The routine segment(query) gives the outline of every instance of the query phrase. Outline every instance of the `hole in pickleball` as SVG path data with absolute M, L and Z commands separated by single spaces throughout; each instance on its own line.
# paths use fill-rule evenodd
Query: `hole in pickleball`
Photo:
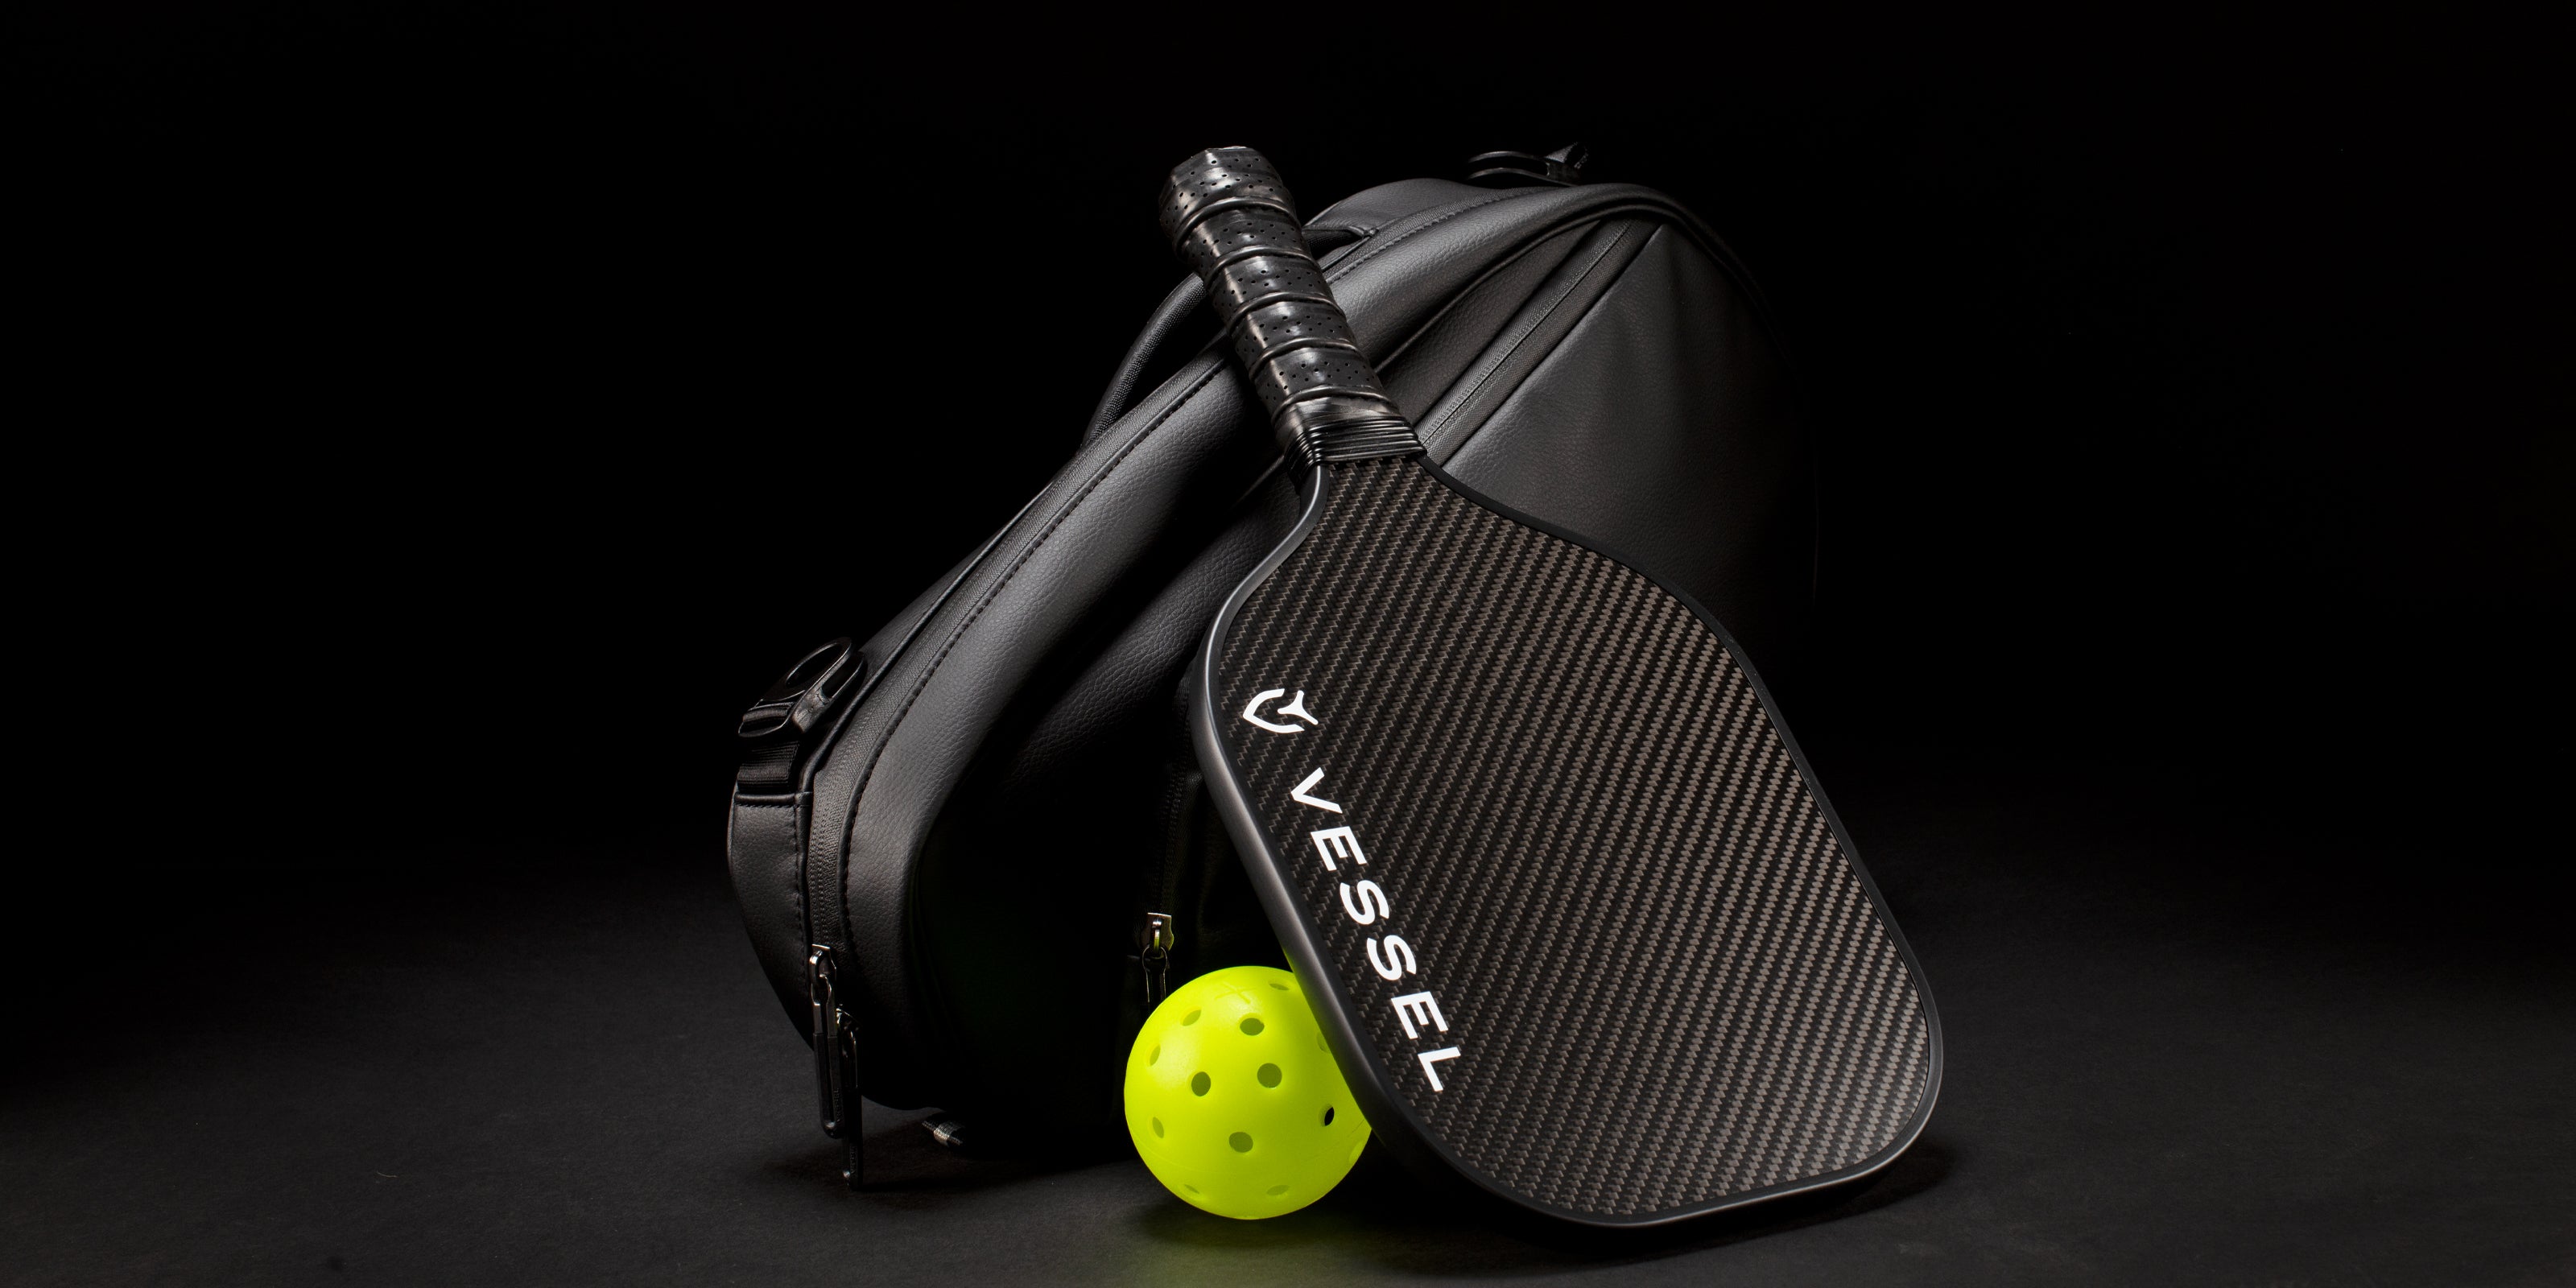
M 1258 1081 L 1266 1088 L 1275 1088 L 1280 1085 L 1282 1078 L 1282 1071 L 1276 1064 L 1266 1063 L 1259 1067 L 1257 1074 Z
M 1274 980 L 1269 983 L 1271 988 L 1281 991 L 1288 991 L 1288 985 Z
M 1238 1131 L 1230 1135 L 1229 1142 L 1232 1148 L 1239 1153 L 1249 1153 L 1253 1147 L 1253 1140 L 1248 1133 Z
M 1209 1074 L 1203 1071 L 1194 1075 L 1190 1084 L 1192 1090 L 1195 1095 L 1204 1096 L 1208 1094 L 1211 1087 L 1212 1081 Z
M 1331 1125 L 1335 1117 L 1335 1107 L 1327 1105 L 1322 1112 L 1321 1125 L 1326 1126 Z M 1159 1120 L 1157 1120 L 1157 1129 L 1159 1135 Z
M 1149 1054 L 1148 1061 L 1149 1065 L 1153 1064 L 1158 1062 L 1161 1049 L 1159 1045 L 1154 1046 Z
M 1153 1133 L 1158 1138 L 1165 1136 L 1165 1127 L 1162 1121 L 1157 1117 L 1150 1120 Z M 1327 1113 L 1328 1121 L 1330 1112 L 1328 1109 Z
M 1201 1193 L 1197 1186 L 1184 1183 L 1183 1188 L 1194 1194 Z
M 1264 1031 L 1265 1025 L 1258 1017 L 1246 1016 L 1239 1024 L 1240 1031 L 1247 1036 L 1257 1035 Z
M 1185 1026 L 1194 1025 L 1201 1017 L 1202 1011 L 1194 1009 L 1184 1015 L 1180 1023 Z
M 1269 1195 L 1274 1196 L 1283 1195 L 1289 1187 L 1284 1183 L 1270 1187 L 1266 1192 Z

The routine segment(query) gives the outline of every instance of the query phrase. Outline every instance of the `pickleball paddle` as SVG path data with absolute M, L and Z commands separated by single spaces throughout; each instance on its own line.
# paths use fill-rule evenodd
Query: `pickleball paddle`
M 1722 627 L 1690 598 L 1579 536 L 1485 499 L 1435 467 L 1351 335 L 1274 167 L 1249 148 L 1221 148 L 1190 157 L 1164 186 L 1162 223 L 1207 290 L 1306 490 L 1301 522 L 1223 606 L 1191 675 L 1193 735 L 1208 781 L 1343 1073 L 1381 1140 L 1419 1164 L 1448 1168 L 1511 1205 L 1587 1226 L 1653 1225 L 1865 1176 L 1900 1155 L 1924 1126 L 1941 1082 L 1940 1028 L 1918 966 L 1759 680 Z

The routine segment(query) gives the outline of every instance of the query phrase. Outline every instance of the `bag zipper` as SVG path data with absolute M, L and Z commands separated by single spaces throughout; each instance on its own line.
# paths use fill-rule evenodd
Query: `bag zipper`
M 1169 910 L 1179 907 L 1181 876 L 1190 854 L 1192 805 L 1204 785 L 1189 738 L 1185 688 L 1176 692 L 1164 765 L 1164 790 L 1161 804 L 1162 850 L 1159 862 L 1146 865 L 1139 904 L 1136 960 L 1140 969 L 1142 1006 L 1136 1017 L 1137 1029 L 1170 992 L 1170 956 L 1178 944 L 1177 917 Z M 1118 1052 L 1123 1063 L 1125 1054 L 1123 1041 Z
M 807 986 L 821 1123 L 826 1135 L 844 1144 L 843 1180 L 854 1191 L 863 1183 L 863 1164 L 859 1107 L 862 1098 L 857 1020 L 842 998 L 855 995 L 856 978 L 845 979 L 833 945 L 815 940 L 844 938 L 846 913 L 839 896 L 846 878 L 846 852 L 827 865 L 813 863 L 810 816 L 799 839 L 809 946 Z M 845 725 L 921 633 L 1039 499 L 1033 497 L 965 561 L 929 605 L 872 668 L 861 662 L 847 678 L 858 683 L 839 683 L 809 711 L 794 707 L 808 719 L 793 726 L 803 738 L 795 763 L 801 771 L 799 790 L 806 791 L 823 752 L 837 741 Z M 830 908 L 829 917 L 817 917 L 816 908 Z M 746 722 L 763 712 L 757 704 Z
M 1139 958 L 1142 976 L 1143 1015 L 1149 1015 L 1169 992 L 1168 972 L 1170 950 L 1178 944 L 1172 916 L 1167 912 L 1149 911 L 1144 915 Z
M 840 1003 L 839 970 L 831 947 L 817 943 L 809 946 L 808 979 L 813 1044 L 822 1128 L 828 1137 L 844 1142 L 843 1180 L 852 1189 L 859 1188 L 864 1177 L 859 1128 L 854 1121 L 859 1099 L 857 1069 L 858 1027 L 852 1014 Z

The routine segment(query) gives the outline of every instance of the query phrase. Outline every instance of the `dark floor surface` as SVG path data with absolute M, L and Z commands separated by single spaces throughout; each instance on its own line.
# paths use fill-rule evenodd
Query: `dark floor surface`
M 901 1111 L 869 1110 L 875 1184 L 855 1195 L 834 1184 L 835 1153 L 812 1127 L 807 1056 L 761 981 L 720 875 L 714 839 L 687 853 L 360 855 L 289 890 L 205 897 L 166 911 L 180 929 L 97 968 L 21 963 L 13 1030 L 34 1036 L 0 1067 L 0 1278 L 13 1285 L 391 1283 L 1310 1283 L 1369 1278 L 1791 1283 L 2576 1284 L 2576 974 L 2551 891 L 2499 891 L 2477 879 L 2490 838 L 2317 833 L 2159 778 L 2055 766 L 1967 767 L 1920 755 L 1821 768 L 1928 971 L 1945 1021 L 1949 1060 L 1943 1098 L 1919 1144 L 1871 1184 L 1832 1201 L 1639 1242 L 1565 1243 L 1442 1205 L 1376 1159 L 1315 1208 L 1265 1224 L 1207 1218 L 1164 1194 L 1137 1162 L 974 1162 L 940 1153 Z M 93 916 L 47 906 L 16 917 Z

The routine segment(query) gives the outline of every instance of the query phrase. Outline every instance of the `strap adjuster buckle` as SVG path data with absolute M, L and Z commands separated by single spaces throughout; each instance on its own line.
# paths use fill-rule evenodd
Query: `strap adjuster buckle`
M 1574 186 L 1583 182 L 1583 171 L 1591 159 L 1588 146 L 1576 141 L 1544 155 L 1520 151 L 1496 151 L 1479 154 L 1469 159 L 1467 181 L 1485 186 L 1509 187 L 1532 182 L 1557 186 Z
M 736 733 L 746 741 L 764 742 L 783 735 L 800 739 L 815 729 L 866 668 L 852 640 L 844 636 L 818 647 L 790 668 L 742 717 Z

